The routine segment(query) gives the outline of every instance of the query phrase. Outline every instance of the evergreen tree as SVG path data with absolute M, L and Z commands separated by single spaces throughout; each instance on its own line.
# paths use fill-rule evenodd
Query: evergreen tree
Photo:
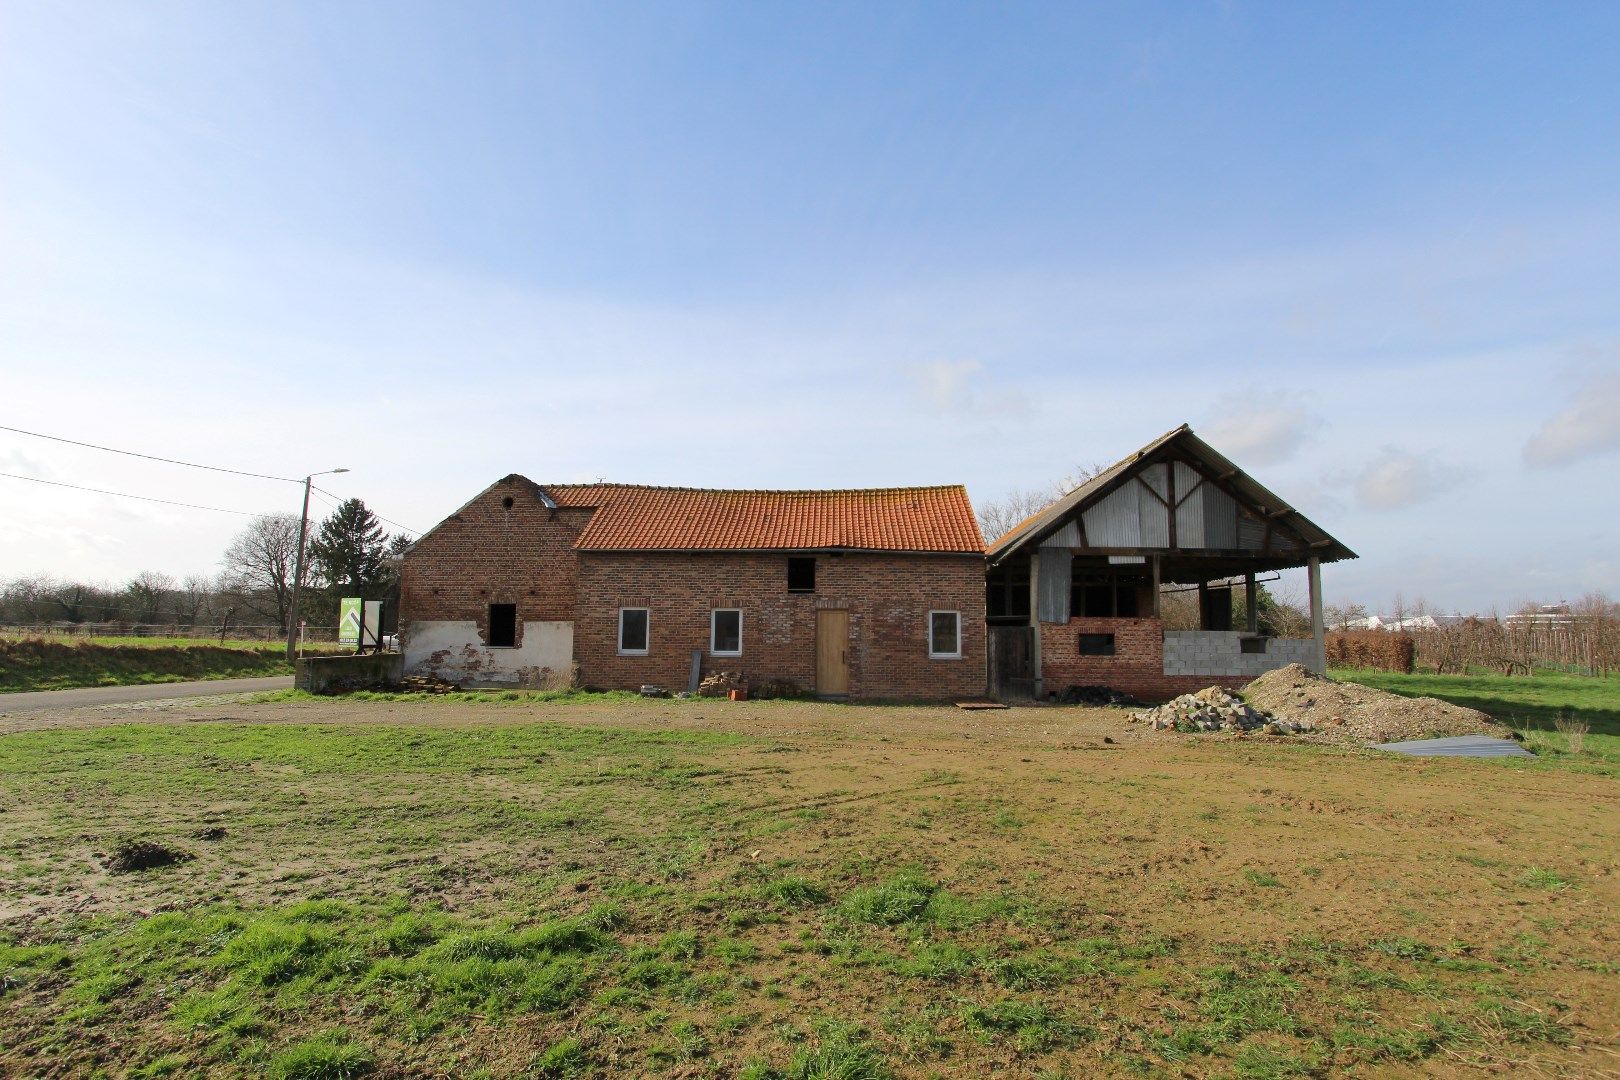
M 342 503 L 321 525 L 310 545 L 309 558 L 315 577 L 339 595 L 372 597 L 380 587 L 386 587 L 387 571 L 384 562 L 389 540 L 377 518 L 359 498 L 351 498 Z

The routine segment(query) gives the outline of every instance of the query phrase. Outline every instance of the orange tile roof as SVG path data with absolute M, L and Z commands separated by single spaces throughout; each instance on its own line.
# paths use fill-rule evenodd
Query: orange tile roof
M 560 505 L 598 508 L 574 545 L 581 550 L 788 550 L 829 549 L 982 553 L 985 546 L 965 489 L 961 485 L 875 489 L 775 491 L 695 489 L 612 484 L 540 486 Z

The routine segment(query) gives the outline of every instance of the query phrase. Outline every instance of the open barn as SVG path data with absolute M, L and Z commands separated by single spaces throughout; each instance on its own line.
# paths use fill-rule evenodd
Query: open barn
M 1239 686 L 1265 672 L 1296 661 L 1319 673 L 1324 667 L 1321 567 L 1356 554 L 1182 425 L 1103 471 L 992 543 L 987 552 L 987 609 L 990 689 L 999 697 L 1045 699 L 1074 686 L 1101 686 L 1146 700 L 1161 700 L 1210 685 Z M 1268 637 L 1257 623 L 1257 576 L 1298 567 L 1308 570 L 1311 639 Z M 1178 584 L 1198 590 L 1199 628 L 1167 631 L 1159 610 L 1164 586 Z M 1233 593 L 1245 589 L 1245 625 L 1234 626 Z

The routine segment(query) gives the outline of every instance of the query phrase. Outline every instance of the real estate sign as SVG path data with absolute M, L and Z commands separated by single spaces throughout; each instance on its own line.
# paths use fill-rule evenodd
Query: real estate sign
M 338 632 L 339 645 L 360 646 L 362 623 L 364 627 L 364 641 L 367 648 L 377 645 L 379 627 L 381 619 L 381 601 L 366 601 L 358 597 L 344 597 L 340 601 Z

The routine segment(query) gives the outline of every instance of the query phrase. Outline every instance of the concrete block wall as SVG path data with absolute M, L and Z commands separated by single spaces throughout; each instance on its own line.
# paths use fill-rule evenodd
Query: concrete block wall
M 1167 676 L 1240 676 L 1249 679 L 1292 663 L 1313 667 L 1318 660 L 1315 639 L 1263 638 L 1266 651 L 1262 653 L 1244 653 L 1241 647 L 1242 640 L 1250 635 L 1240 631 L 1166 631 L 1163 636 L 1163 673 Z

